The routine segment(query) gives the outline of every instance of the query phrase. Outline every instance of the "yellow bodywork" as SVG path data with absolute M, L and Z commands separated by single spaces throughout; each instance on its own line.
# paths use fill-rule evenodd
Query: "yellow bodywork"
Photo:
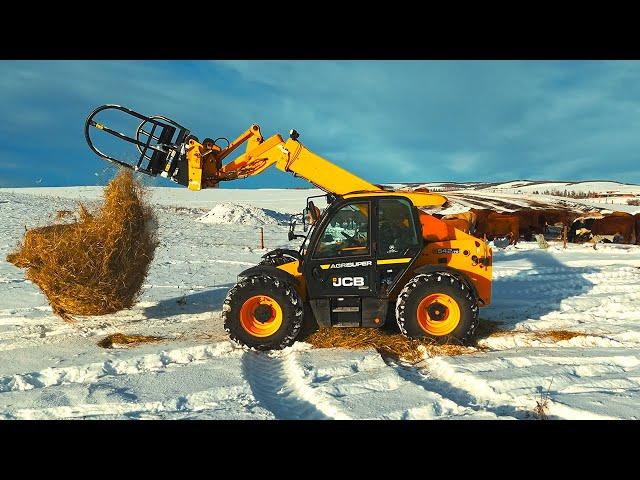
M 425 207 L 434 207 L 441 206 L 448 200 L 443 196 L 435 193 L 415 192 L 394 192 L 381 190 L 377 189 L 377 191 L 373 191 L 362 193 L 350 193 L 343 196 L 346 199 L 357 197 L 389 196 L 406 198 L 410 200 L 415 206 L 420 208 Z
M 474 284 L 477 290 L 479 299 L 485 305 L 489 305 L 491 298 L 492 260 L 492 250 L 484 241 L 455 228 L 436 218 L 421 211 L 419 217 L 422 228 L 422 235 L 425 242 L 425 246 L 416 261 L 416 268 L 425 265 L 445 266 L 464 273 Z
M 423 191 L 385 191 L 310 151 L 293 136 L 285 141 L 280 135 L 276 134 L 265 140 L 258 125 L 254 124 L 223 149 L 211 144 L 203 145 L 192 139 L 186 147 L 189 178 L 188 189 L 195 190 L 216 187 L 220 182 L 244 178 L 258 174 L 273 165 L 282 171 L 294 173 L 327 192 L 341 196 L 346 199 L 381 196 L 407 197 L 417 208 L 442 206 L 446 201 L 445 196 Z M 443 222 L 429 216 L 429 229 L 423 231 L 425 246 L 411 270 L 424 265 L 445 266 L 462 272 L 469 277 L 476 287 L 480 301 L 485 305 L 489 304 L 491 297 L 491 250 L 483 241 L 454 228 L 447 229 Z M 306 285 L 304 277 L 298 271 L 298 260 L 277 267 L 294 276 L 299 293 L 306 299 Z M 246 152 L 223 166 L 221 161 L 246 142 Z M 409 262 L 411 259 L 378 260 L 378 264 Z M 439 235 L 431 235 L 427 232 L 433 227 Z
M 447 240 L 434 242 L 426 242 L 423 250 L 412 267 L 409 276 L 420 266 L 429 265 L 444 265 L 464 273 L 474 284 L 477 290 L 479 299 L 484 306 L 488 305 L 491 300 L 492 258 L 492 250 L 482 241 L 455 228 L 455 237 Z M 276 267 L 294 276 L 296 289 L 303 299 L 306 300 L 306 282 L 304 276 L 298 270 L 300 261 L 296 260 Z M 389 259 L 377 260 L 377 265 L 383 265 L 403 263 L 409 263 L 412 258 L 400 258 L 396 259 Z M 327 269 L 331 264 L 321 265 L 321 269 Z M 457 249 L 459 253 L 452 253 Z M 477 262 L 472 258 L 476 256 Z
M 191 190 L 200 190 L 202 182 L 202 167 L 203 163 L 202 158 L 202 151 L 200 147 L 196 145 L 194 140 L 190 140 L 186 146 L 186 154 L 188 161 L 188 176 L 189 182 L 187 187 Z
M 453 239 L 437 242 L 427 243 L 415 263 L 416 268 L 423 265 L 442 265 L 464 273 L 474 284 L 478 292 L 478 296 L 483 305 L 487 305 L 491 302 L 492 257 L 491 249 L 481 240 L 476 239 L 456 229 L 456 234 L 465 235 L 472 239 Z M 446 253 L 456 251 L 457 248 L 458 253 Z M 472 260 L 475 255 L 477 261 Z M 463 252 L 469 252 L 466 256 Z
M 259 126 L 254 124 L 225 149 L 220 149 L 216 146 L 210 149 L 192 139 L 186 149 L 189 173 L 189 189 L 198 190 L 217 186 L 220 181 L 227 181 L 256 175 L 273 165 L 285 172 L 291 172 L 328 192 L 348 198 L 359 196 L 389 195 L 409 198 L 416 207 L 442 206 L 447 200 L 442 195 L 426 192 L 391 192 L 385 191 L 312 152 L 301 143 L 291 137 L 285 141 L 277 133 L 264 141 Z M 246 152 L 222 167 L 221 161 L 245 141 L 247 142 Z
M 303 300 L 306 300 L 307 295 L 306 292 L 306 282 L 304 277 L 298 270 L 299 263 L 298 259 L 293 261 L 276 267 L 290 274 L 294 277 L 296 289 L 301 296 Z

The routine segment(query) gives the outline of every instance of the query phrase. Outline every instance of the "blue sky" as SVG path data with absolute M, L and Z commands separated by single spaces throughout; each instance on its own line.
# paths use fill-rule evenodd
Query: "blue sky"
M 640 62 L 605 61 L 0 61 L 0 186 L 51 186 L 104 184 L 109 178 L 108 164 L 91 154 L 84 140 L 83 128 L 86 115 L 103 102 L 120 104 L 148 114 L 164 114 L 190 128 L 199 138 L 225 136 L 233 139 L 253 122 L 259 123 L 265 136 L 297 129 L 304 144 L 318 154 L 374 183 L 443 181 L 498 181 L 522 178 L 568 180 L 606 179 L 640 184 Z M 274 168 L 256 177 L 228 183 L 228 187 L 243 188 L 304 186 L 308 184 Z M 172 185 L 165 179 L 156 179 L 153 185 Z

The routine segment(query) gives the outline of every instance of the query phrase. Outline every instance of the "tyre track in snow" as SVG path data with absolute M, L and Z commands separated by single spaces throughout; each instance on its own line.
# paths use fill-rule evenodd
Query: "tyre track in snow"
M 512 390 L 513 374 L 528 378 L 525 382 L 545 382 L 545 375 L 538 371 L 508 374 L 508 369 L 514 366 L 519 369 L 527 364 L 516 359 L 513 366 L 492 364 L 496 362 L 511 362 L 510 355 L 522 348 L 549 349 L 549 356 L 564 349 L 588 352 L 592 348 L 605 348 L 611 353 L 613 348 L 627 348 L 639 342 L 629 339 L 619 341 L 608 334 L 578 337 L 560 342 L 524 338 L 541 328 L 545 329 L 554 328 L 554 322 L 566 321 L 572 329 L 583 323 L 585 315 L 605 320 L 614 319 L 613 323 L 598 323 L 601 329 L 614 333 L 618 329 L 616 312 L 626 305 L 632 310 L 640 298 L 637 287 L 640 277 L 638 269 L 626 266 L 609 268 L 573 267 L 540 267 L 529 270 L 517 269 L 501 270 L 494 280 L 494 303 L 486 312 L 489 318 L 495 314 L 499 317 L 518 318 L 533 327 L 531 331 L 513 332 L 522 338 L 500 337 L 481 343 L 495 353 L 504 351 L 507 357 L 487 358 L 485 367 L 475 367 L 475 371 L 446 357 L 437 357 L 426 360 L 423 373 L 396 366 L 399 375 L 431 392 L 436 392 L 461 406 L 519 419 L 537 418 L 532 412 L 540 395 L 534 392 L 523 394 Z M 597 360 L 598 365 L 584 368 L 585 357 L 577 353 L 575 358 L 567 357 L 575 365 L 554 367 L 554 373 L 548 373 L 559 382 L 565 375 L 567 384 L 579 382 L 578 388 L 598 388 L 601 381 L 603 391 L 608 391 L 616 374 L 626 381 L 626 373 L 618 373 L 614 355 Z M 548 418 L 590 418 L 595 419 L 612 418 L 607 411 L 595 413 L 566 403 L 566 395 L 558 400 L 554 394 L 548 400 Z M 548 307 L 544 305 L 532 310 L 527 304 L 527 313 L 522 312 L 523 303 L 535 303 L 543 300 L 561 301 L 553 311 L 545 311 Z M 503 371 L 508 375 L 503 380 L 485 378 L 485 372 Z M 637 387 L 633 384 L 619 386 L 624 392 Z M 599 381 L 589 379 L 602 374 L 605 378 Z M 606 314 L 612 303 L 616 308 L 613 313 Z M 585 373 L 581 369 L 595 371 Z M 527 320 L 526 315 L 535 315 Z M 569 390 L 563 385 L 561 390 Z
M 336 407 L 330 399 L 315 390 L 305 379 L 305 372 L 297 361 L 295 352 L 278 352 L 274 354 L 268 354 L 260 352 L 248 351 L 242 355 L 242 373 L 258 403 L 272 412 L 277 419 L 346 419 L 350 418 Z
M 640 298 L 640 291 L 636 288 L 640 278 L 638 270 L 629 266 L 612 269 L 595 271 L 582 268 L 575 272 L 573 268 L 535 269 L 531 271 L 520 271 L 502 272 L 495 277 L 493 282 L 494 296 L 493 305 L 488 307 L 487 312 L 506 313 L 505 308 L 510 309 L 508 305 L 513 304 L 513 310 L 524 305 L 538 312 L 545 312 L 549 301 L 559 302 L 557 312 L 548 311 L 547 314 L 558 313 L 564 315 L 571 309 L 583 313 L 593 313 L 609 304 L 614 297 L 617 305 L 627 304 L 634 305 Z M 592 302 L 592 306 L 586 306 L 584 302 Z
M 566 282 L 560 286 L 556 284 L 552 285 L 533 285 L 522 288 L 511 287 L 499 290 L 497 297 L 509 293 L 509 297 L 513 298 L 514 294 L 522 294 L 525 298 L 521 299 L 519 298 L 513 299 L 524 303 L 540 301 L 540 298 L 531 298 L 527 299 L 526 296 L 542 293 L 546 294 L 547 299 L 552 298 L 559 298 L 564 299 L 568 302 L 575 301 L 586 298 L 594 299 L 598 296 L 614 296 L 621 301 L 626 300 L 635 301 L 640 299 L 640 293 L 637 289 L 637 287 L 625 285 L 611 286 L 599 286 L 585 285 L 578 282 Z
M 339 357 L 340 349 L 333 354 L 330 350 L 312 349 L 297 354 L 296 360 L 304 369 L 304 377 L 308 379 L 317 395 L 323 395 L 354 419 L 386 419 L 390 420 L 409 419 L 466 418 L 487 418 L 496 417 L 491 412 L 471 409 L 439 394 L 435 391 L 429 391 L 402 377 L 393 367 L 394 361 L 383 357 L 373 349 L 362 351 L 346 351 L 347 357 Z
M 64 342 L 70 339 L 81 338 L 89 338 L 121 332 L 126 329 L 128 334 L 135 325 L 142 325 L 150 319 L 145 313 L 145 308 L 155 308 L 160 302 L 148 302 L 139 305 L 133 310 L 120 312 L 100 318 L 82 317 L 79 323 L 62 323 L 58 317 L 52 315 L 41 318 L 34 319 L 27 316 L 3 316 L 0 310 L 0 326 L 5 325 L 16 326 L 12 329 L 0 332 L 0 351 L 5 351 Z M 157 330 L 161 330 L 163 326 L 169 327 L 182 324 L 197 323 L 214 315 L 219 315 L 215 310 L 196 314 L 182 313 L 159 319 L 153 318 Z
M 95 403 L 76 404 L 68 406 L 60 406 L 37 409 L 33 408 L 21 409 L 5 412 L 0 418 L 9 419 L 49 420 L 54 419 L 104 419 L 115 418 L 138 419 L 155 419 L 173 416 L 181 418 L 211 415 L 222 408 L 225 402 L 231 401 L 243 404 L 248 411 L 257 406 L 248 387 L 249 386 L 215 388 L 193 393 L 162 401 Z
M 129 375 L 152 372 L 158 372 L 171 367 L 177 367 L 228 355 L 239 354 L 239 350 L 234 347 L 230 342 L 222 342 L 218 344 L 181 348 L 165 351 L 155 354 L 150 354 L 124 359 L 110 359 L 106 361 L 67 367 L 50 367 L 39 371 L 0 377 L 0 394 L 12 391 L 21 391 L 59 386 L 74 383 L 91 384 L 106 376 Z
M 601 348 L 599 356 L 583 357 L 583 348 L 575 348 L 566 355 L 561 348 L 546 352 L 533 350 L 534 354 L 520 355 L 516 350 L 504 356 L 487 355 L 467 364 L 451 361 L 446 357 L 436 357 L 429 360 L 425 366 L 427 385 L 435 381 L 436 388 L 453 388 L 455 396 L 468 394 L 468 398 L 498 412 L 512 410 L 519 419 L 537 418 L 533 412 L 542 391 L 546 391 L 552 383 L 554 387 L 547 395 L 547 415 L 553 419 L 612 419 L 617 417 L 610 415 L 608 411 L 596 412 L 568 405 L 563 401 L 569 393 L 598 389 L 610 394 L 617 388 L 624 391 L 637 390 L 638 386 L 637 368 L 639 361 L 636 355 L 618 355 L 616 349 Z M 484 376 L 491 371 L 494 375 Z
M 514 405 L 508 396 L 500 394 L 490 389 L 489 385 L 483 385 L 473 391 L 465 389 L 467 381 L 451 382 L 433 375 L 426 375 L 419 370 L 407 368 L 397 364 L 389 364 L 390 368 L 394 369 L 401 378 L 423 389 L 428 392 L 436 394 L 455 403 L 461 408 L 466 408 L 478 412 L 489 412 L 499 417 L 508 417 L 521 420 L 530 419 L 534 416 L 529 410 L 520 405 Z M 428 364 L 425 368 L 428 372 Z
M 538 267 L 526 269 L 501 268 L 497 271 L 493 273 L 493 279 L 499 281 L 509 280 L 510 281 L 547 281 L 555 279 L 561 280 L 572 277 L 593 280 L 605 280 L 614 279 L 635 280 L 640 279 L 640 269 L 627 266 L 619 267 L 619 268 L 604 270 L 598 267 Z
M 487 312 L 491 312 L 497 309 L 501 310 L 511 303 L 515 306 L 526 304 L 529 309 L 532 305 L 537 310 L 544 311 L 548 307 L 543 303 L 539 304 L 543 295 L 545 301 L 561 301 L 565 309 L 572 306 L 578 306 L 578 310 L 584 311 L 584 300 L 592 301 L 599 305 L 605 305 L 613 296 L 621 303 L 632 303 L 640 299 L 640 293 L 636 287 L 640 277 L 637 270 L 629 267 L 622 267 L 617 269 L 600 271 L 587 270 L 583 269 L 576 271 L 570 268 L 564 269 L 536 269 L 532 271 L 520 271 L 502 272 L 494 277 L 493 285 L 494 295 L 493 305 L 488 307 Z
M 127 319 L 119 321 L 117 316 L 113 320 L 105 321 L 95 325 L 79 325 L 61 322 L 58 317 L 45 317 L 44 322 L 41 318 L 34 321 L 26 317 L 13 317 L 8 319 L 15 328 L 0 333 L 0 351 L 7 351 L 25 348 L 42 346 L 52 344 L 58 344 L 78 338 L 86 338 L 120 332 L 122 328 L 128 328 L 147 319 Z M 0 318 L 0 324 L 6 319 Z

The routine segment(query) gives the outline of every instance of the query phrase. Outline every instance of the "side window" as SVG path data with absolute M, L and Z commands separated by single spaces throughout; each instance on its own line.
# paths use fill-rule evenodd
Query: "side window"
M 346 257 L 349 256 L 366 255 L 369 251 L 369 202 L 361 202 L 344 206 L 334 214 L 329 223 L 320 237 L 314 257 L 319 258 Z
M 410 250 L 415 248 L 420 245 L 419 239 L 416 231 L 411 204 L 407 201 L 403 199 L 381 199 L 378 204 L 379 206 L 378 214 L 379 218 L 378 231 L 379 246 L 378 257 L 398 257 L 404 255 Z

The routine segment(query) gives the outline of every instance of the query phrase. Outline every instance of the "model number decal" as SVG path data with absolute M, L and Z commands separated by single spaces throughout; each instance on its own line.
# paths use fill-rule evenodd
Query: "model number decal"
M 332 277 L 332 283 L 334 287 L 350 287 L 352 286 L 356 287 L 360 287 L 365 285 L 365 281 L 364 277 Z
M 460 253 L 460 249 L 458 248 L 438 248 L 433 250 L 434 253 L 439 254 L 456 254 Z

